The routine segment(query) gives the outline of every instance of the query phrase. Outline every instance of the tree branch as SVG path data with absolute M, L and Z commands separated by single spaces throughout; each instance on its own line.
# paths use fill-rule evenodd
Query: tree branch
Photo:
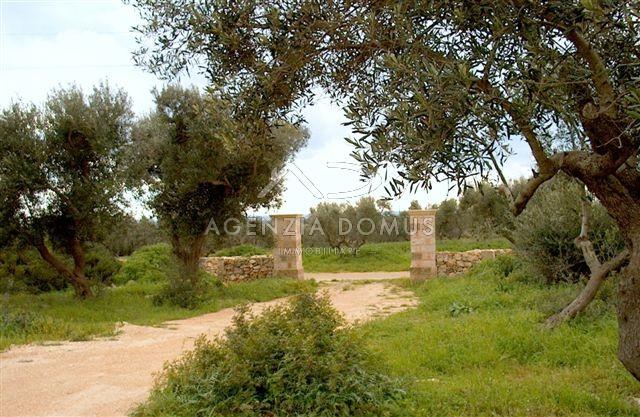
M 503 189 L 505 194 L 509 200 L 512 207 L 515 206 L 515 197 L 513 192 L 505 176 L 492 151 L 493 150 L 489 150 L 489 155 L 501 181 L 503 185 L 502 189 Z
M 629 252 L 625 249 L 612 259 L 605 263 L 593 273 L 591 274 L 590 278 L 585 287 L 577 297 L 559 313 L 549 318 L 546 323 L 547 327 L 551 328 L 555 327 L 564 322 L 571 319 L 584 310 L 595 297 L 599 289 L 610 273 L 623 267 L 626 262 L 629 258 Z
M 590 278 L 585 287 L 577 297 L 559 313 L 551 317 L 547 320 L 546 325 L 551 328 L 556 326 L 563 322 L 573 318 L 587 307 L 595 297 L 601 286 L 611 272 L 622 267 L 629 257 L 629 251 L 625 249 L 609 261 L 602 264 L 598 258 L 592 243 L 588 237 L 590 218 L 590 204 L 586 193 L 586 189 L 583 185 L 581 200 L 581 228 L 580 235 L 575 239 L 575 243 L 582 251 L 585 260 L 590 270 Z
M 590 213 L 590 207 L 585 188 L 583 186 L 581 193 L 581 231 L 579 236 L 575 240 L 576 246 L 580 248 L 583 254 L 583 256 L 592 274 L 599 270 L 602 265 L 595 252 L 593 245 L 588 236 L 589 231 Z
M 577 29 L 573 28 L 565 33 L 566 38 L 575 46 L 578 53 L 588 64 L 595 87 L 600 103 L 600 111 L 613 119 L 617 119 L 616 95 L 603 60 L 591 45 Z
M 512 208 L 514 215 L 519 215 L 524 209 L 532 197 L 540 186 L 555 176 L 564 164 L 566 153 L 557 153 L 548 158 L 547 168 L 539 173 L 534 173 L 534 175 L 524 186 L 519 193 Z
M 524 209 L 530 199 L 541 185 L 555 176 L 561 170 L 578 179 L 600 177 L 605 177 L 615 172 L 624 163 L 627 158 L 627 153 L 623 148 L 618 156 L 609 154 L 601 155 L 585 151 L 577 151 L 560 152 L 547 157 L 546 168 L 541 168 L 541 172 L 534 175 L 527 183 L 516 198 L 513 209 L 514 215 L 519 215 Z
M 50 251 L 43 240 L 39 240 L 34 243 L 35 247 L 44 261 L 51 265 L 56 271 L 74 283 L 75 279 L 71 270 L 59 259 Z
M 550 172 L 554 169 L 550 164 L 549 157 L 544 149 L 535 132 L 529 120 L 517 110 L 511 102 L 502 96 L 502 94 L 487 80 L 475 79 L 472 84 L 480 91 L 486 94 L 492 99 L 498 101 L 504 112 L 508 114 L 519 129 L 529 146 L 536 161 L 542 172 Z

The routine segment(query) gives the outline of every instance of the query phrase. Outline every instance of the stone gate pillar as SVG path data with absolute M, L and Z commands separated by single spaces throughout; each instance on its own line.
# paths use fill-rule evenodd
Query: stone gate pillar
M 282 276 L 303 279 L 304 275 L 302 260 L 301 235 L 301 230 L 302 214 L 280 214 L 271 216 L 274 222 L 275 237 L 274 260 L 274 276 Z
M 413 281 L 418 281 L 437 276 L 436 255 L 435 216 L 437 210 L 409 210 L 409 223 L 411 254 L 411 261 L 410 276 Z

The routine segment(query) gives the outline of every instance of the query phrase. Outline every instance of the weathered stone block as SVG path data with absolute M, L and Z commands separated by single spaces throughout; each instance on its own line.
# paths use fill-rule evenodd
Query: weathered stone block
M 293 277 L 299 279 L 303 279 L 304 275 L 302 260 L 301 235 L 301 221 L 303 216 L 299 214 L 282 214 L 271 216 L 274 222 L 275 237 L 274 260 L 274 275 Z
M 436 210 L 409 210 L 409 221 L 412 258 L 410 273 L 411 279 L 415 281 L 423 280 L 428 278 L 435 277 L 437 273 L 436 252 L 435 227 L 435 216 Z

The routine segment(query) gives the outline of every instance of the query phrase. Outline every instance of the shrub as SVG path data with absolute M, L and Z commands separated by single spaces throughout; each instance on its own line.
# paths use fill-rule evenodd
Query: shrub
M 0 252 L 0 280 L 2 283 L 1 288 L 3 292 L 29 291 L 27 292 L 37 293 L 57 290 L 61 290 L 67 287 L 67 283 L 63 276 L 57 273 L 50 265 L 45 262 L 35 250 L 31 249 L 20 249 L 13 247 Z
M 188 309 L 193 309 L 199 306 L 203 302 L 210 298 L 210 290 L 214 287 L 221 287 L 223 283 L 216 278 L 202 271 L 198 271 L 199 277 L 196 284 L 187 279 L 183 279 L 175 269 L 169 273 L 168 282 L 162 287 L 158 294 L 154 295 L 153 300 L 154 305 L 158 306 L 167 304 L 177 306 Z
M 114 282 L 119 285 L 125 284 L 127 282 L 132 280 L 144 282 L 161 282 L 167 280 L 167 275 L 172 268 L 174 268 L 175 263 L 170 245 L 162 243 L 143 247 L 132 254 L 124 263 L 120 271 L 114 278 Z
M 0 290 L 13 292 L 20 291 L 26 291 L 34 293 L 62 290 L 68 287 L 68 283 L 65 278 L 56 271 L 40 257 L 36 250 L 30 249 L 21 249 L 13 247 L 0 252 Z M 97 244 L 92 244 L 87 248 L 85 260 L 86 264 L 85 274 L 92 283 L 98 285 L 111 283 L 114 276 L 120 270 L 120 264 L 104 246 Z M 73 263 L 68 256 L 59 255 L 60 260 L 68 264 Z
M 160 282 L 165 284 L 153 298 L 153 304 L 158 305 L 170 304 L 185 308 L 194 308 L 208 298 L 211 285 L 221 285 L 219 281 L 202 271 L 198 271 L 198 279 L 195 283 L 181 273 L 178 262 L 173 253 L 170 245 L 162 243 L 143 247 L 132 254 L 124 263 L 120 271 L 114 279 L 116 284 L 122 285 L 130 281 L 145 282 Z
M 449 308 L 449 313 L 451 317 L 456 317 L 467 314 L 470 314 L 474 312 L 474 308 L 467 304 L 463 302 L 459 302 L 457 301 L 453 303 L 452 303 Z
M 266 249 L 248 244 L 244 244 L 219 250 L 215 252 L 214 256 L 224 256 L 228 257 L 235 256 L 246 256 L 263 255 L 269 253 Z
M 401 393 L 395 381 L 374 370 L 370 356 L 350 329 L 343 327 L 344 322 L 325 297 L 308 294 L 296 297 L 288 304 L 268 309 L 259 317 L 252 316 L 246 307 L 239 310 L 234 319 L 234 325 L 226 331 L 226 338 L 210 341 L 202 337 L 196 343 L 195 349 L 173 363 L 166 366 L 165 372 L 157 382 L 148 400 L 133 412 L 133 416 L 259 416 L 363 416 L 387 414 L 388 408 Z
M 579 234 L 581 225 L 581 192 L 580 185 L 564 177 L 559 176 L 539 189 L 522 214 L 518 217 L 513 235 L 517 252 L 535 273 L 543 278 L 546 283 L 569 282 L 577 282 L 581 276 L 589 273 L 581 251 L 573 242 Z M 622 249 L 623 243 L 613 221 L 599 203 L 595 202 L 591 205 L 590 231 L 589 236 L 597 253 L 603 261 L 614 255 Z
M 87 250 L 85 262 L 86 262 L 86 266 L 85 275 L 95 284 L 110 284 L 121 268 L 121 264 L 106 247 L 98 244 L 94 244 Z

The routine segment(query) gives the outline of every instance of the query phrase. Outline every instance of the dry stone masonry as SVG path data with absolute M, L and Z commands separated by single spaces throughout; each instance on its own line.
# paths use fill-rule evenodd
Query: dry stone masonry
M 259 255 L 248 257 L 205 257 L 201 259 L 201 267 L 207 272 L 213 274 L 225 282 L 247 281 L 274 276 L 274 258 L 270 255 Z M 474 265 L 485 259 L 493 259 L 499 256 L 512 253 L 510 249 L 484 249 L 464 252 L 437 252 L 436 257 L 436 267 L 439 275 L 454 276 L 466 272 Z
M 271 216 L 274 222 L 275 236 L 274 261 L 274 275 L 299 279 L 304 279 L 304 274 L 302 260 L 301 233 L 301 221 L 303 216 L 300 214 L 280 214 Z
M 437 276 L 436 251 L 435 220 L 436 210 L 409 210 L 410 232 L 411 259 L 410 278 L 415 281 L 419 281 Z
M 499 256 L 506 255 L 512 253 L 511 249 L 482 249 L 480 250 L 473 250 L 462 252 L 438 252 L 436 255 L 436 261 L 438 273 L 440 275 L 452 276 L 466 272 L 473 266 L 486 259 L 494 259 Z
M 214 275 L 225 282 L 249 281 L 273 276 L 274 263 L 272 255 L 258 255 L 247 257 L 209 257 L 201 258 L 200 262 L 201 266 L 205 271 Z

